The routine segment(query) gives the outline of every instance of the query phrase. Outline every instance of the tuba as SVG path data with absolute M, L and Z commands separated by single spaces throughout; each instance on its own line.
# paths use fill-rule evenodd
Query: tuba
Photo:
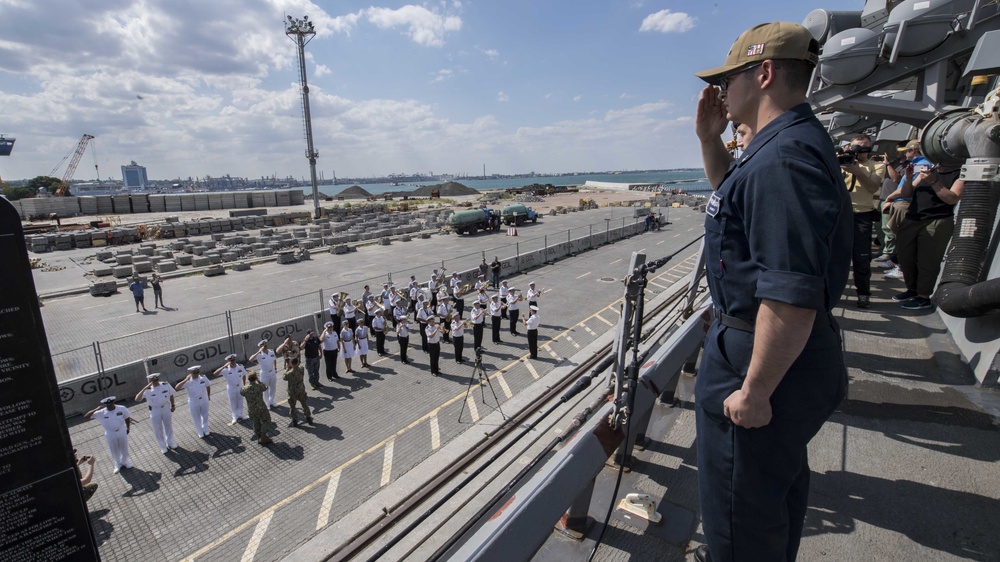
M 348 293 L 342 290 L 338 295 L 337 299 L 338 305 L 337 310 L 338 316 L 343 316 L 343 309 Z

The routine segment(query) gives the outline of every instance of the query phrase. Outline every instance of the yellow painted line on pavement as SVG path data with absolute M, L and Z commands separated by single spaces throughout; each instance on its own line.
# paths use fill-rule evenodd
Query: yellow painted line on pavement
M 441 444 L 440 429 L 439 424 L 438 417 L 435 413 L 430 419 L 431 438 L 432 450 L 436 450 L 440 448 Z
M 536 370 L 527 357 L 523 357 L 522 360 L 527 369 L 533 378 L 537 381 L 540 377 Z
M 513 394 L 501 372 L 496 373 L 496 378 L 502 389 L 507 399 L 513 398 Z
M 329 520 L 329 516 L 333 501 L 339 484 L 339 480 L 342 472 L 337 470 L 330 478 L 321 508 L 317 520 L 316 530 L 318 531 L 326 527 Z
M 466 400 L 466 404 L 469 410 L 472 419 L 472 423 L 476 423 L 480 419 L 478 410 L 473 396 L 470 392 Z
M 391 472 L 394 449 L 394 439 L 386 443 L 384 450 L 384 456 L 382 472 L 381 476 L 380 487 L 384 487 L 391 482 Z
M 614 326 L 615 324 L 607 320 L 598 314 L 594 316 L 594 317 L 609 326 Z
M 259 521 L 249 542 L 241 558 L 241 562 L 252 562 L 260 545 L 262 539 L 274 514 L 273 509 L 265 513 L 265 514 Z

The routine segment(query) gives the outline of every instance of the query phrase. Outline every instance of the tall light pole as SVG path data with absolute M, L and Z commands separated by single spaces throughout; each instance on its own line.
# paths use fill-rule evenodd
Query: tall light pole
M 301 19 L 294 19 L 288 15 L 285 23 L 286 35 L 296 43 L 298 50 L 299 69 L 305 133 L 307 143 L 306 156 L 310 164 L 310 171 L 314 208 L 314 218 L 318 219 L 321 215 L 320 211 L 316 165 L 318 154 L 314 149 L 309 101 L 309 90 L 307 82 L 305 56 L 305 46 L 315 35 L 314 24 L 305 16 Z

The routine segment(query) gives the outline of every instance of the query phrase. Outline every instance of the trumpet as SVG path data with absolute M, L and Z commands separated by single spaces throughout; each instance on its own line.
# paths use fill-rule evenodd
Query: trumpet
M 451 321 L 447 321 L 442 323 L 442 329 L 444 333 L 448 333 L 450 336 L 451 330 Z M 462 324 L 463 328 L 470 328 L 472 325 L 471 320 L 467 319 L 463 319 Z

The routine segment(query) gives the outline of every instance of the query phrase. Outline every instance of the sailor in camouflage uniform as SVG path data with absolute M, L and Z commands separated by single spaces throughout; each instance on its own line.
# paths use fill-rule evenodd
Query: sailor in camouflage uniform
M 267 432 L 271 424 L 270 413 L 264 401 L 264 394 L 267 389 L 266 385 L 260 382 L 256 373 L 252 373 L 248 375 L 248 383 L 240 390 L 240 394 L 246 399 L 247 408 L 250 419 L 253 421 L 254 430 L 253 439 L 258 441 L 262 446 L 274 442 L 268 437 Z
M 290 425 L 294 428 L 298 426 L 296 410 L 296 402 L 300 402 L 305 416 L 305 420 L 308 425 L 313 423 L 310 410 L 307 404 L 307 398 L 305 386 L 303 381 L 304 371 L 300 365 L 297 357 L 290 359 L 290 365 L 286 370 L 283 377 L 287 384 L 289 408 L 292 421 Z

